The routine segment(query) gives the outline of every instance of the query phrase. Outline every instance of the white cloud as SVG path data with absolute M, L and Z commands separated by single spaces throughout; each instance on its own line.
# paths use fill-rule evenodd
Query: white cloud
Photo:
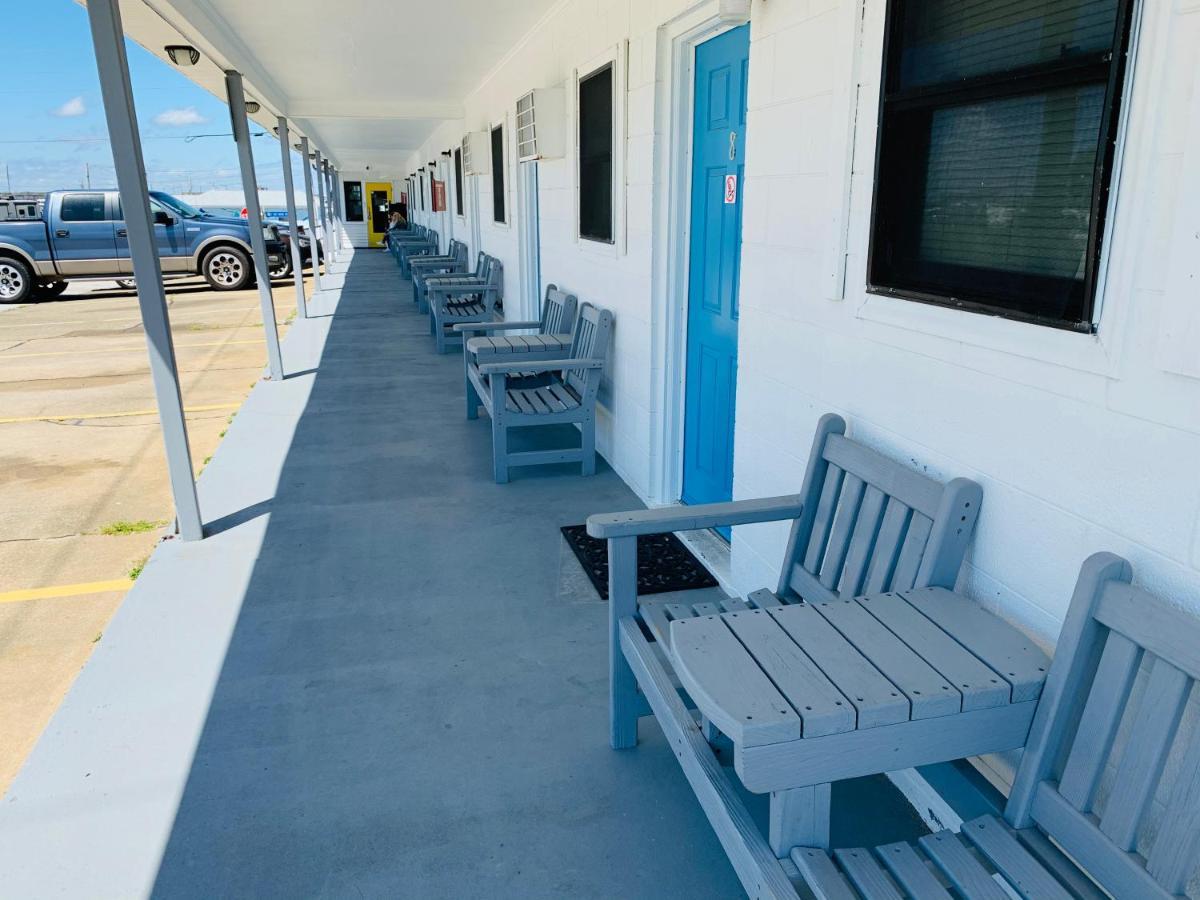
M 87 111 L 86 105 L 82 96 L 76 96 L 52 111 L 54 116 L 67 118 L 70 117 L 77 117 L 85 115 Z
M 155 116 L 154 123 L 161 126 L 181 127 L 206 123 L 208 119 L 199 113 L 193 105 L 188 107 L 167 109 Z

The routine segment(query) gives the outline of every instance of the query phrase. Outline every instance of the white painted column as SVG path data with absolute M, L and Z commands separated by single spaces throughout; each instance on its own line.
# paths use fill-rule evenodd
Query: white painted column
M 301 319 L 307 318 L 307 309 L 303 278 L 303 270 L 299 239 L 298 219 L 295 202 L 289 129 L 286 117 L 279 116 L 278 121 L 278 136 L 281 149 L 284 186 L 291 239 L 290 243 L 298 314 Z
M 301 138 L 299 151 L 302 157 L 302 167 L 305 189 L 310 245 L 314 293 L 321 290 L 319 266 L 319 250 L 316 231 L 317 221 L 312 182 L 312 173 L 310 165 L 308 137 Z
M 178 532 L 184 540 L 200 540 L 204 534 L 195 484 L 176 361 L 148 197 L 148 189 L 125 48 L 122 22 L 118 0 L 90 0 L 87 8 L 117 180 L 122 203 L 142 322 L 149 353 L 151 374 L 162 433 Z
M 225 72 L 228 99 L 241 172 L 254 265 L 268 356 L 268 368 L 272 380 L 282 381 L 284 375 L 270 279 L 270 271 L 263 232 L 261 205 L 259 200 L 241 74 L 233 70 Z
M 332 236 L 328 221 L 323 162 L 319 149 L 315 154 L 314 165 L 314 172 L 317 184 L 317 194 L 319 205 L 320 223 L 325 236 L 324 247 L 326 258 L 326 275 L 332 274 L 328 264 L 332 261 Z

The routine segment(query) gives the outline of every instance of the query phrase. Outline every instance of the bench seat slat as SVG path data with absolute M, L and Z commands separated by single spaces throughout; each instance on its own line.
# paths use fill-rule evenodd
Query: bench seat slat
M 866 900 L 905 900 L 888 876 L 867 848 L 837 849 L 833 855 L 853 886 L 859 891 Z
M 911 708 L 910 719 L 930 718 L 957 713 L 962 709 L 962 697 L 957 689 L 853 599 L 813 604 L 813 608 L 827 621 L 908 698 Z
M 1073 900 L 1072 895 L 1038 863 L 1036 859 L 992 816 L 986 815 L 963 824 L 961 832 L 997 869 L 1022 897 L 1028 900 Z
M 1048 658 L 1033 642 L 1004 622 L 975 603 L 964 602 L 962 597 L 942 588 L 924 588 L 901 592 L 904 599 L 925 615 L 1010 683 L 1013 703 L 1035 700 L 1040 694 L 1049 664 Z
M 797 847 L 789 855 L 817 900 L 859 900 L 859 896 L 823 850 Z
M 918 843 L 965 900 L 1010 900 L 1009 896 L 984 867 L 967 849 L 955 834 L 947 830 L 919 838 Z
M 798 739 L 802 736 L 802 724 L 798 715 L 718 616 L 676 620 L 671 624 L 671 643 L 676 669 L 680 679 L 703 713 L 739 746 L 754 746 Z
M 801 717 L 804 738 L 851 731 L 856 726 L 854 707 L 770 615 L 759 609 L 726 617 L 725 621 L 775 685 L 791 703 Z
M 883 594 L 859 598 L 857 602 L 952 684 L 962 694 L 962 709 L 966 711 L 1001 705 L 1010 702 L 1011 693 L 1008 683 L 925 616 L 916 610 L 897 594 Z
M 877 847 L 876 851 L 881 861 L 897 882 L 910 896 L 926 900 L 951 900 L 950 894 L 942 885 L 919 854 L 908 843 L 898 842 Z
M 837 688 L 856 707 L 858 730 L 907 721 L 910 713 L 908 701 L 894 685 L 808 604 L 793 604 L 767 611 L 816 664 Z

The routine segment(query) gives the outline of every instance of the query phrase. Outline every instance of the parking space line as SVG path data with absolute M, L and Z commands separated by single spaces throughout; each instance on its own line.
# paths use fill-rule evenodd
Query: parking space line
M 139 410 L 102 413 L 41 415 L 37 416 L 6 418 L 0 418 L 0 424 L 10 424 L 36 422 L 50 422 L 84 420 L 145 416 L 150 415 L 157 416 L 158 409 Z M 239 409 L 242 403 L 234 403 L 216 404 L 187 407 L 183 408 L 185 414 L 203 412 Z
M 144 350 L 144 344 L 128 348 L 111 348 L 96 350 L 59 351 L 49 352 L 27 353 L 0 353 L 0 361 L 23 358 L 73 356 L 102 354 L 127 353 Z M 176 345 L 175 350 L 195 348 L 259 344 L 265 343 L 264 339 L 251 340 L 210 342 L 182 344 Z
M 133 584 L 132 579 L 124 578 L 114 580 L 18 590 L 0 593 L 0 603 L 20 602 L 41 599 L 49 599 L 128 590 Z

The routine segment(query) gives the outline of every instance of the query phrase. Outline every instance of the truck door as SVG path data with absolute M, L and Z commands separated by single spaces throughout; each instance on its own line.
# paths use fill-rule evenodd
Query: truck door
M 51 224 L 53 248 L 60 274 L 70 276 L 99 276 L 120 274 L 120 269 L 116 246 L 116 224 L 111 217 L 104 192 L 76 192 L 62 195 L 57 210 L 51 210 Z
M 164 274 L 189 271 L 190 267 L 184 221 L 178 213 L 160 204 L 151 197 L 149 201 L 152 215 L 155 221 L 154 228 L 155 243 L 160 260 L 160 269 Z M 119 196 L 114 195 L 117 254 L 123 273 L 132 274 L 132 266 L 127 235 Z

